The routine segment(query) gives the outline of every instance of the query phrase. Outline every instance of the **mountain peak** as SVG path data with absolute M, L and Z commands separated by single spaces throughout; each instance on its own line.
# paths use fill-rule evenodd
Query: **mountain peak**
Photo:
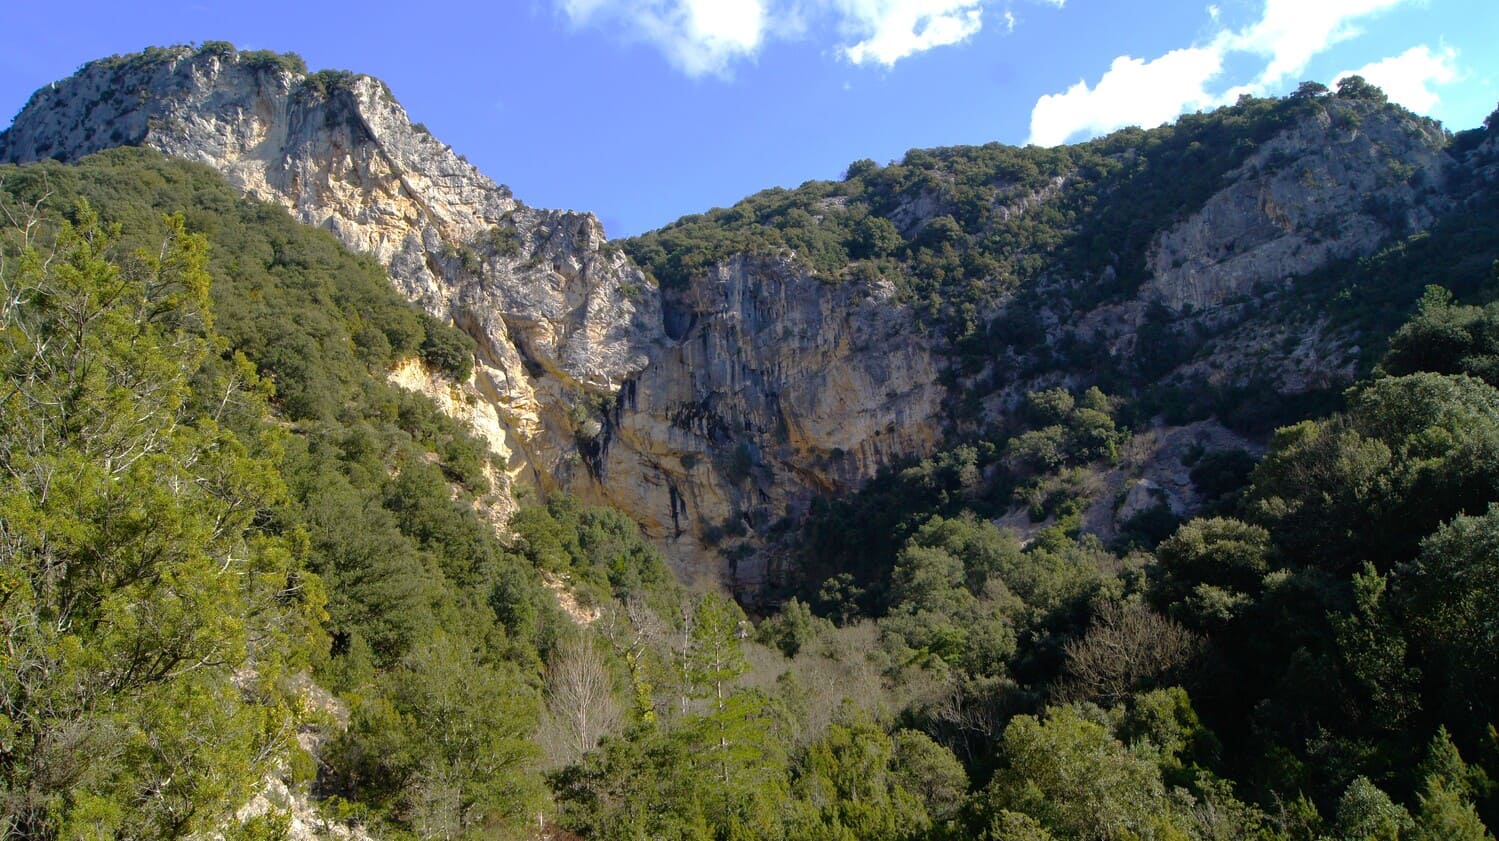
M 167 47 L 97 61 L 35 94 L 0 141 L 0 161 L 19 163 L 49 158 L 71 161 L 109 148 L 133 144 L 208 165 L 247 195 L 288 208 L 301 222 L 331 230 L 349 249 L 370 255 L 384 265 L 397 288 L 433 313 L 451 319 L 473 335 L 482 349 L 478 388 L 507 395 L 503 433 L 517 440 L 495 443 L 525 465 L 523 443 L 555 420 L 544 407 L 610 391 L 642 368 L 659 327 L 657 298 L 637 293 L 649 283 L 616 249 L 605 249 L 604 231 L 593 214 L 530 209 L 411 119 L 383 82 L 370 76 L 327 70 L 308 73 L 304 61 L 292 54 L 240 51 L 219 41 L 196 47 Z

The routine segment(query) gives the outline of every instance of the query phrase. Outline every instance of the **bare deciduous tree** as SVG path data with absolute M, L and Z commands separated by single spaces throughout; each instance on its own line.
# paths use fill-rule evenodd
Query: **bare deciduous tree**
M 547 709 L 544 730 L 550 738 L 546 738 L 549 759 L 559 766 L 575 760 L 594 748 L 619 719 L 620 707 L 615 697 L 613 677 L 607 664 L 590 639 L 579 636 L 564 640 L 548 662 L 546 677 L 546 695 Z
M 1056 691 L 1061 701 L 1094 701 L 1109 705 L 1119 702 L 1135 691 L 1147 685 L 1158 685 L 1170 679 L 1195 657 L 1201 646 L 1201 638 L 1184 627 L 1154 612 L 1140 602 L 1109 602 L 1101 607 L 1087 633 L 1080 639 L 1069 642 L 1064 649 L 1067 660 L 1063 678 Z

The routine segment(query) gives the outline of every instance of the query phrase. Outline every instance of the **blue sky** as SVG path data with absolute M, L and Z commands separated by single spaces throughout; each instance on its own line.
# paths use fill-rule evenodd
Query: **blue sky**
M 531 205 L 594 211 L 613 237 L 638 233 L 767 188 L 836 177 L 855 159 L 893 160 L 910 148 L 991 142 L 1052 145 L 1135 124 L 1151 126 L 1249 94 L 1284 94 L 1305 78 L 1329 83 L 1341 73 L 1359 70 L 1402 104 L 1458 130 L 1478 126 L 1499 102 L 1499 4 L 1490 0 L 1147 0 L 506 0 L 490 3 L 145 2 L 14 3 L 0 32 L 0 113 L 13 116 L 33 90 L 98 57 L 159 45 L 218 39 L 249 47 L 299 52 L 312 68 L 347 69 L 383 77 L 413 117 Z

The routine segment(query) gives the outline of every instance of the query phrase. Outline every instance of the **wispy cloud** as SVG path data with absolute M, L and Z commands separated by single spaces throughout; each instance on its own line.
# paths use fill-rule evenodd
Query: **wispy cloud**
M 574 24 L 608 27 L 628 37 L 645 41 L 660 49 L 674 66 L 690 76 L 723 75 L 733 61 L 754 56 L 764 43 L 769 22 L 768 9 L 762 0 L 607 0 L 559 0 L 560 8 Z
M 857 39 L 855 43 L 842 47 L 841 54 L 854 64 L 878 64 L 888 67 L 905 57 L 937 47 L 962 43 L 982 30 L 983 0 L 836 0 L 843 27 Z
M 1438 105 L 1441 97 L 1431 88 L 1457 81 L 1460 75 L 1457 63 L 1458 52 L 1450 46 L 1434 52 L 1429 46 L 1421 45 L 1410 49 L 1397 56 L 1389 57 L 1357 69 L 1339 74 L 1334 81 L 1356 74 L 1382 89 L 1391 100 L 1414 111 L 1429 113 Z
M 1260 20 L 1243 31 L 1226 35 L 1220 39 L 1224 50 L 1260 54 L 1269 62 L 1253 84 L 1263 90 L 1293 79 L 1304 71 L 1313 57 L 1332 46 L 1359 34 L 1357 20 L 1402 4 L 1408 0 L 1267 0 L 1264 13 Z
M 890 68 L 901 60 L 925 51 L 966 42 L 981 31 L 987 17 L 997 18 L 999 24 L 1013 31 L 1016 22 L 1009 8 L 1012 0 L 554 0 L 567 19 L 576 26 L 607 27 L 627 38 L 644 41 L 659 49 L 673 66 L 690 76 L 727 76 L 737 62 L 752 60 L 770 40 L 813 37 L 835 44 L 834 53 L 852 64 Z M 1032 0 L 1060 9 L 1066 0 Z
M 1360 20 L 1412 0 L 1266 0 L 1261 18 L 1240 30 L 1220 29 L 1207 41 L 1149 60 L 1120 56 L 1092 87 L 1082 80 L 1064 92 L 1040 97 L 1032 110 L 1029 143 L 1054 146 L 1081 134 L 1096 134 L 1131 125 L 1154 126 L 1187 111 L 1228 104 L 1244 93 L 1260 95 L 1271 92 L 1303 73 L 1314 56 L 1358 34 Z M 1259 56 L 1265 65 L 1246 83 L 1213 93 L 1213 83 L 1220 80 L 1225 62 L 1232 55 Z M 1388 79 L 1403 70 L 1416 70 L 1419 57 L 1406 53 L 1401 64 L 1390 66 Z M 1217 7 L 1209 7 L 1209 18 L 1216 23 L 1220 18 Z M 1430 82 L 1443 82 L 1441 76 L 1428 76 Z
M 1081 80 L 1062 94 L 1043 95 L 1032 109 L 1030 143 L 1048 146 L 1059 145 L 1078 132 L 1101 133 L 1128 125 L 1156 125 L 1176 117 L 1187 107 L 1204 107 L 1216 100 L 1205 88 L 1207 82 L 1221 72 L 1223 57 L 1222 52 L 1210 47 L 1181 49 L 1150 61 L 1123 56 L 1117 58 L 1094 87 Z

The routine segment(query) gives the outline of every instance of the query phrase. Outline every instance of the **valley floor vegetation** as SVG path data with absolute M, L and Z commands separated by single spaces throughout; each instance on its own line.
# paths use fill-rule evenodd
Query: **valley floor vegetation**
M 1262 459 L 1231 451 L 1199 454 L 1193 472 L 1211 508 L 1189 522 L 1147 522 L 1112 546 L 1080 532 L 1062 475 L 1114 457 L 1129 425 L 1126 402 L 1097 388 L 1034 391 L 1005 438 L 955 445 L 814 512 L 774 614 L 753 619 L 731 600 L 683 588 L 628 518 L 563 497 L 528 499 L 501 539 L 486 515 L 496 469 L 485 447 L 425 398 L 388 385 L 385 372 L 410 357 L 465 379 L 472 343 L 398 298 L 379 267 L 271 206 L 244 200 L 208 168 L 124 148 L 68 164 L 0 168 L 0 778 L 0 837 L 34 839 L 281 838 L 289 814 L 235 815 L 269 777 L 312 793 L 325 819 L 399 838 L 782 839 L 1288 839 L 1488 839 L 1499 807 L 1499 304 L 1430 287 L 1375 369 L 1323 416 L 1279 428 Z M 990 518 L 1018 494 L 1054 523 L 1025 544 Z M 694 265 L 671 231 L 631 247 L 663 277 Z M 874 216 L 851 221 L 859 249 L 876 263 L 896 246 Z M 932 310 L 965 342 L 962 300 Z M 558 607 L 559 586 L 583 603 L 582 619 Z M 972 251 L 934 243 L 956 266 Z

